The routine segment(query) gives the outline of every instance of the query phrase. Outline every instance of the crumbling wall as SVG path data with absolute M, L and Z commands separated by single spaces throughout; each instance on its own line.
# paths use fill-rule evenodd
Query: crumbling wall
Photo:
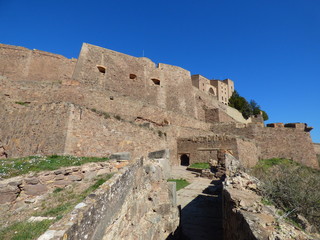
M 290 224 L 284 217 L 279 215 L 280 211 L 271 205 L 264 205 L 262 202 L 262 197 L 257 193 L 261 192 L 261 182 L 257 179 L 242 171 L 240 161 L 228 154 L 225 155 L 226 178 L 223 185 L 223 192 L 222 196 L 223 200 L 223 232 L 225 240 L 263 240 L 267 239 L 271 240 L 286 239 L 316 239 Z
M 97 190 L 85 199 L 82 203 L 78 204 L 72 212 L 50 227 L 48 231 L 42 235 L 39 239 L 112 239 L 166 239 L 177 228 L 179 221 L 179 214 L 176 206 L 175 193 L 175 184 L 168 183 L 164 177 L 164 173 L 159 164 L 152 162 L 146 162 L 142 158 L 131 165 L 121 170 Z
M 30 50 L 26 48 L 0 44 L 0 76 L 4 76 L 12 80 L 17 81 L 15 80 L 45 81 L 56 82 L 71 78 L 76 63 L 76 59 L 68 59 L 60 55 L 54 54 L 47 52 L 36 50 Z
M 189 156 L 190 164 L 200 162 L 207 162 L 212 159 L 213 160 L 218 160 L 217 153 L 218 149 L 223 149 L 227 151 L 232 152 L 234 156 L 240 160 L 244 166 L 249 167 L 254 166 L 257 161 L 258 157 L 258 152 L 255 145 L 252 141 L 245 139 L 238 139 L 234 137 L 223 135 L 211 135 L 207 136 L 198 137 L 190 138 L 179 138 L 177 142 L 178 156 L 185 154 Z

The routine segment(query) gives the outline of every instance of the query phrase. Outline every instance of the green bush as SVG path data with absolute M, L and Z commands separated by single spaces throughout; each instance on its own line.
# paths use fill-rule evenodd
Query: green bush
M 320 232 L 320 171 L 299 164 L 291 160 L 283 159 L 270 159 L 268 160 L 261 160 L 253 169 L 252 173 L 263 182 L 263 187 L 262 192 L 265 198 L 279 208 L 288 214 L 288 218 L 289 218 L 299 224 L 299 219 L 298 215 L 302 215 Z

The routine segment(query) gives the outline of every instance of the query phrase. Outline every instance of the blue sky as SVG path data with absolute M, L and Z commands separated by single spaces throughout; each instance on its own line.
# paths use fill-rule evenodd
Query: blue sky
M 73 57 L 77 58 L 83 41 L 89 43 L 139 57 L 143 55 L 155 61 L 179 66 L 189 70 L 193 74 L 200 74 L 210 78 L 230 78 L 235 81 L 235 86 L 239 93 L 249 100 L 254 99 L 269 114 L 270 122 L 305 122 L 316 128 L 311 132 L 314 142 L 320 142 L 320 113 L 318 105 L 319 101 L 320 78 L 320 0 L 217 0 L 179 1 L 169 0 L 155 1 L 151 0 L 143 1 L 99 0 L 95 1 L 73 0 L 0 0 L 0 43 L 22 46 L 61 54 L 69 58 Z

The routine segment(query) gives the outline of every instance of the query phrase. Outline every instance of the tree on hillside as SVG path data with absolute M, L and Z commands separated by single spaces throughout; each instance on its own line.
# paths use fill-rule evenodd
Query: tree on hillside
M 239 95 L 240 94 L 236 91 L 234 91 L 230 99 L 229 100 L 229 106 L 230 106 L 236 109 L 241 112 L 244 118 L 247 119 L 252 115 L 257 115 L 261 113 L 262 111 L 262 115 L 264 120 L 268 120 L 268 116 L 266 112 L 261 110 L 260 106 L 258 105 L 256 101 L 252 100 L 249 102 L 243 97 Z

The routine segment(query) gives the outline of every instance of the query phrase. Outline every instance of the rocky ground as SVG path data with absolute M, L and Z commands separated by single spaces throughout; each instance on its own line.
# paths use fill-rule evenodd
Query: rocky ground
M 0 181 L 0 230 L 14 223 L 27 220 L 32 221 L 40 220 L 44 217 L 50 219 L 60 218 L 66 210 L 76 203 L 78 199 L 85 197 L 93 187 L 96 184 L 107 179 L 106 177 L 115 172 L 119 169 L 128 164 L 128 161 L 109 161 L 107 162 L 102 162 L 88 163 L 81 166 L 66 167 L 53 171 L 46 171 L 37 173 L 33 173 L 3 180 Z

